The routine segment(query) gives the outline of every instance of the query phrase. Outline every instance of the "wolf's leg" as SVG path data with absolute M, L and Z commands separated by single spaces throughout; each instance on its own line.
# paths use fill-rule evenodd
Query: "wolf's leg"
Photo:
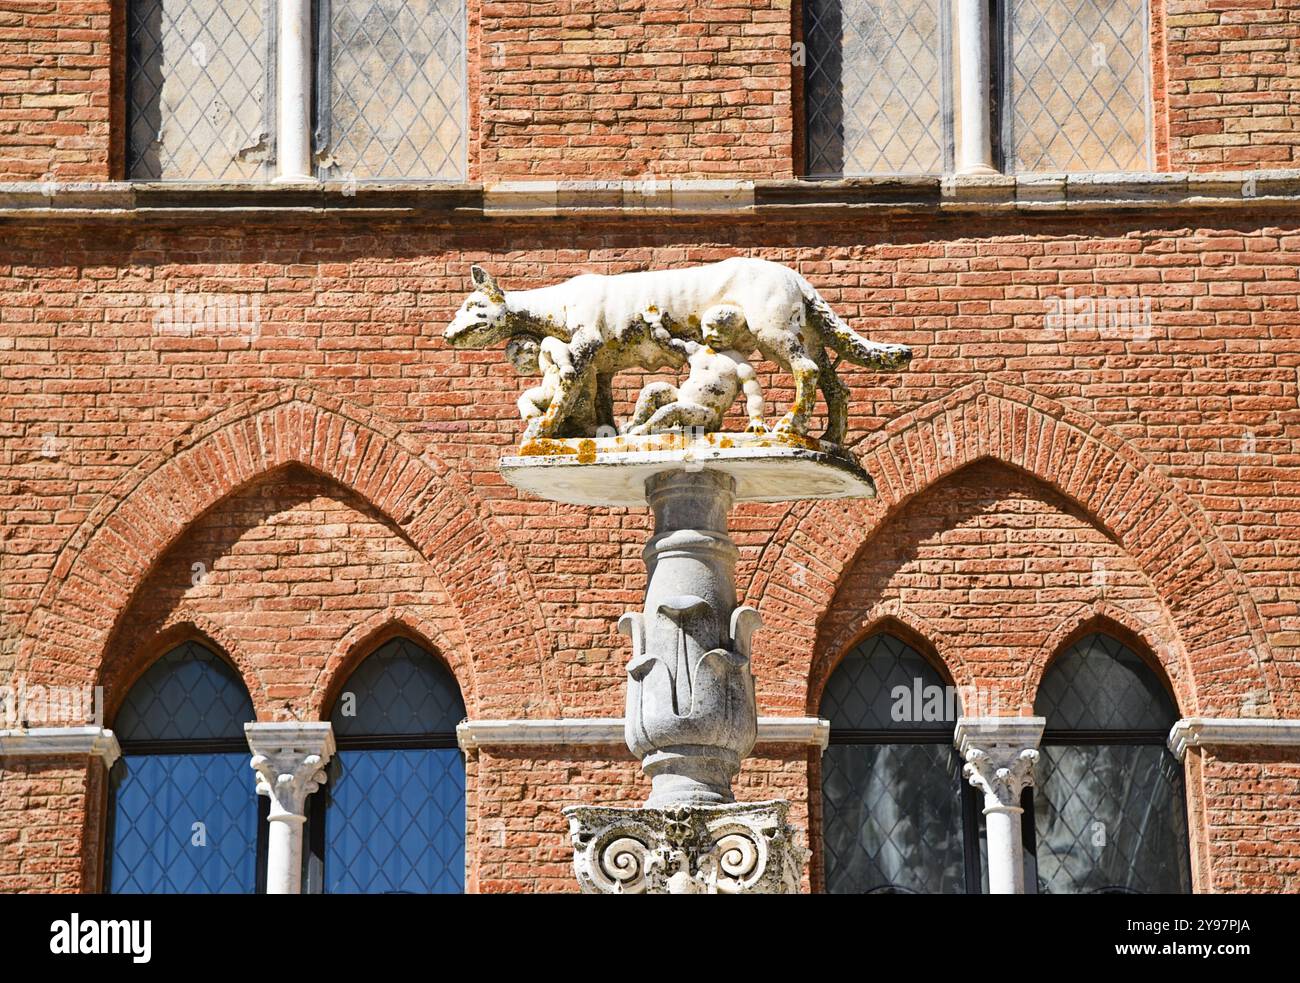
M 764 356 L 790 371 L 794 385 L 794 399 L 789 410 L 773 429 L 777 433 L 791 433 L 805 437 L 809 420 L 815 406 L 821 368 L 810 355 L 805 343 L 806 332 L 803 304 L 799 303 L 794 309 L 783 302 L 752 311 L 746 306 L 745 317 L 760 350 Z
M 825 441 L 839 445 L 843 444 L 847 429 L 848 402 L 850 390 L 839 378 L 829 363 L 828 355 L 824 349 L 817 348 L 812 355 L 819 365 L 819 384 L 826 402 L 827 427 L 823 437 Z
M 595 406 L 596 424 L 598 428 L 609 428 L 609 433 L 617 433 L 617 427 L 613 412 L 612 373 L 599 373 L 596 378 L 596 391 Z
M 642 389 L 632 417 L 624 428 L 623 433 L 637 433 L 659 408 L 677 399 L 677 388 L 665 382 L 651 382 Z

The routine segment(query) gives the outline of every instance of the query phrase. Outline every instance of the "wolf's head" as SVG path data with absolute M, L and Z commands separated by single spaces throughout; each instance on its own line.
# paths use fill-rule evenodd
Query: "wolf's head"
M 471 276 L 476 288 L 466 299 L 443 335 L 451 345 L 458 348 L 487 347 L 511 334 L 508 323 L 510 313 L 504 293 L 487 271 L 476 265 L 471 267 Z

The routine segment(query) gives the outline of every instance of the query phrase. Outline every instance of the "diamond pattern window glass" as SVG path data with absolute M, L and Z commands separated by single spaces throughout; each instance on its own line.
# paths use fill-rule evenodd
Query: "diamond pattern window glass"
M 1080 640 L 1053 662 L 1040 687 L 1034 711 L 1047 719 L 1033 793 L 1038 887 L 1041 893 L 1188 893 L 1192 889 L 1182 767 L 1164 743 L 1178 711 L 1154 673 L 1137 655 L 1113 637 L 1095 633 Z
M 270 43 L 270 4 L 265 0 L 133 0 L 128 4 L 127 173 L 134 180 L 258 181 L 265 178 L 273 125 L 273 66 Z
M 456 682 L 447 668 L 412 641 L 398 637 L 384 644 L 362 662 L 348 679 L 331 715 L 336 739 L 354 736 L 435 734 L 454 736 L 455 728 L 465 716 L 465 709 Z
M 900 173 L 933 174 L 952 169 L 952 99 L 951 18 L 949 0 L 804 0 L 806 155 L 806 170 L 810 177 Z
M 346 684 L 331 714 L 338 750 L 329 767 L 330 776 L 309 822 L 311 846 L 307 880 L 310 889 L 333 893 L 460 893 L 464 887 L 465 775 L 463 759 L 456 744 L 455 727 L 465 716 L 464 705 L 452 674 L 430 654 L 408 639 L 396 638 L 382 645 L 357 668 Z
M 462 179 L 466 176 L 467 144 L 465 38 L 466 13 L 464 0 L 324 0 L 320 9 L 317 152 L 323 175 L 376 179 Z
M 226 738 L 244 742 L 243 724 L 255 719 L 251 700 L 242 681 L 228 663 L 197 642 L 187 642 L 166 653 L 133 685 L 115 719 L 114 731 L 124 745 L 140 741 L 195 740 Z
M 1148 0 L 1079 0 L 1065 4 L 1051 0 L 1007 0 L 1004 141 L 1009 172 L 1129 171 L 1151 169 Z
M 257 889 L 262 826 L 243 725 L 254 718 L 250 697 L 233 669 L 204 646 L 191 641 L 168 652 L 145 673 L 128 694 L 114 724 L 124 753 L 112 770 L 107 890 L 114 893 L 252 893 Z
M 893 635 L 875 634 L 845 656 L 827 683 L 819 713 L 831 721 L 831 743 L 822 759 L 822 829 L 827 893 L 960 893 L 980 890 L 979 853 L 975 804 L 961 776 L 961 764 L 952 744 L 955 716 L 926 714 L 927 696 L 946 690 L 936 669 L 918 652 Z

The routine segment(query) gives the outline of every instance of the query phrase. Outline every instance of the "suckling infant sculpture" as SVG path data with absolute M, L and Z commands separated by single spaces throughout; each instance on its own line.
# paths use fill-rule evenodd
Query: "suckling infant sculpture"
M 472 267 L 474 287 L 444 334 L 458 348 L 484 348 L 509 338 L 516 368 L 542 370 L 543 380 L 519 401 L 527 426 L 525 437 L 592 437 L 600 427 L 615 428 L 610 381 L 617 372 L 636 367 L 652 371 L 690 363 L 690 374 L 679 388 L 653 382 L 641 395 L 628 435 L 678 427 L 703 427 L 706 432 L 718 430 L 731 403 L 744 390 L 750 431 L 762 430 L 761 393 L 748 357 L 755 350 L 793 375 L 794 403 L 772 429 L 805 438 L 819 388 L 826 400 L 826 442 L 842 445 L 846 431 L 848 388 L 838 379 L 827 348 L 853 363 L 885 371 L 904 369 L 913 355 L 905 345 L 876 343 L 858 335 L 835 313 L 805 278 L 785 266 L 756 258 L 739 257 L 704 266 L 612 275 L 584 274 L 545 288 L 505 292 L 482 267 Z

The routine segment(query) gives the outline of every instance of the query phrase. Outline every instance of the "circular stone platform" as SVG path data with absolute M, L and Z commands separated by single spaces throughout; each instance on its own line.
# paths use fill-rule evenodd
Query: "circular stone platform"
M 849 453 L 839 447 L 789 435 L 722 433 L 694 435 L 675 432 L 642 437 L 535 439 L 521 445 L 518 455 L 503 457 L 498 467 L 510 485 L 539 498 L 568 504 L 592 506 L 646 506 L 646 479 L 669 468 L 722 471 L 734 477 L 736 502 L 777 502 L 808 499 L 875 498 L 874 482 Z

